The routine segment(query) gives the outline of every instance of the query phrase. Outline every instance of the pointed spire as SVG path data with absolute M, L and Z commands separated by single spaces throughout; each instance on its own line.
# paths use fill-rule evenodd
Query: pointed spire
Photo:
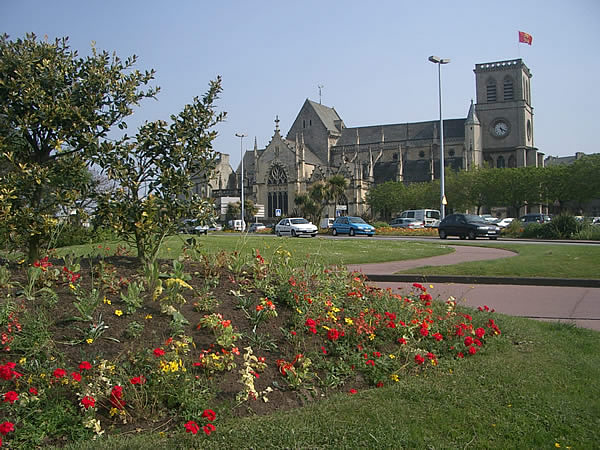
M 480 122 L 477 116 L 473 99 L 471 99 L 471 103 L 467 117 L 466 121 L 466 125 L 480 125 Z
M 385 143 L 385 138 L 384 129 L 382 125 L 381 130 L 381 142 L 382 144 Z
M 356 130 L 356 145 L 358 146 L 360 145 L 360 141 L 358 127 Z
M 279 127 L 279 123 L 280 121 L 277 114 L 276 117 L 276 118 L 274 122 L 275 122 L 275 132 L 278 133 L 280 132 Z
M 258 150 L 257 143 L 257 138 L 255 135 L 254 144 L 254 151 L 256 152 Z

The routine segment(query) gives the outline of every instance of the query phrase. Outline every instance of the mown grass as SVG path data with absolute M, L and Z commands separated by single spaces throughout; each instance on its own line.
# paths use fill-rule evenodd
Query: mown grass
M 600 279 L 600 245 L 594 245 L 530 244 L 496 244 L 484 244 L 492 247 L 515 251 L 516 256 L 494 260 L 467 262 L 454 265 L 442 266 L 425 266 L 404 271 L 401 273 L 417 273 L 425 275 L 467 275 L 490 276 L 527 277 L 572 278 Z
M 180 254 L 188 239 L 193 238 L 200 242 L 203 250 L 212 255 L 220 251 L 233 252 L 238 252 L 243 255 L 253 253 L 257 248 L 263 256 L 270 258 L 273 253 L 279 249 L 284 249 L 290 252 L 293 257 L 304 258 L 308 255 L 321 259 L 325 265 L 339 265 L 417 259 L 451 253 L 453 250 L 443 243 L 435 242 L 430 243 L 417 241 L 411 242 L 396 240 L 378 240 L 361 237 L 350 239 L 306 238 L 281 238 L 271 235 L 210 234 L 206 236 L 177 235 L 169 237 L 162 245 L 159 258 L 170 259 L 177 258 Z M 99 246 L 95 244 L 66 247 L 58 250 L 59 256 L 70 252 L 79 255 L 102 254 L 107 246 L 113 250 L 119 245 L 125 245 L 121 242 L 113 242 Z
M 563 324 L 547 323 L 498 315 L 496 320 L 502 327 L 502 336 L 494 340 L 483 354 L 462 361 L 453 368 L 439 367 L 424 376 L 406 378 L 392 386 L 360 392 L 355 395 L 342 394 L 322 402 L 317 401 L 302 409 L 264 417 L 254 417 L 218 423 L 218 431 L 208 438 L 181 434 L 181 439 L 164 439 L 157 433 L 146 433 L 129 437 L 122 436 L 70 447 L 79 449 L 196 448 L 449 448 L 596 448 L 600 439 L 600 385 L 597 381 L 600 375 L 600 333 Z

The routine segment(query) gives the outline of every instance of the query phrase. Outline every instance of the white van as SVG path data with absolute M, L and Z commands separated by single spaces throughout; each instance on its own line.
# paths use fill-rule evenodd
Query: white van
M 323 218 L 320 223 L 320 228 L 323 229 L 329 229 L 332 227 L 334 220 L 334 218 Z
M 425 225 L 425 227 L 435 227 L 439 224 L 440 218 L 440 211 L 431 209 L 420 209 L 416 210 L 409 210 L 403 211 L 399 217 L 402 218 L 413 218 L 422 221 Z

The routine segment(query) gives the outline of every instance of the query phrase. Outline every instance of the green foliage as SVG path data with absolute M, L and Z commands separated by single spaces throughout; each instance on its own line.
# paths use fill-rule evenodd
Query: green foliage
M 140 282 L 134 281 L 128 284 L 126 293 L 121 292 L 120 295 L 121 299 L 125 305 L 125 310 L 126 314 L 133 314 L 136 310 L 142 306 L 144 299 L 143 295 L 144 289 L 144 285 Z
M 314 183 L 307 192 L 297 194 L 294 201 L 299 210 L 299 214 L 318 225 L 325 209 L 332 203 L 336 205 L 343 196 L 348 185 L 348 180 L 341 175 L 335 175 L 326 180 Z M 330 211 L 330 217 L 333 215 Z
M 91 154 L 98 150 L 98 143 L 115 124 L 126 128 L 124 119 L 133 112 L 131 107 L 145 97 L 153 97 L 158 89 L 141 90 L 139 86 L 148 84 L 153 77 L 153 72 L 142 73 L 133 69 L 137 61 L 135 56 L 122 60 L 105 52 L 99 53 L 93 46 L 91 56 L 82 59 L 70 48 L 66 37 L 54 42 L 38 41 L 35 35 L 29 33 L 25 39 L 9 40 L 7 35 L 0 36 L 0 166 L 3 170 L 0 186 L 1 237 L 14 247 L 26 246 L 29 263 L 39 259 L 41 246 L 48 241 L 57 222 L 56 214 L 69 212 L 79 198 L 87 194 L 92 179 L 86 169 Z
M 179 114 L 171 116 L 171 125 L 161 120 L 143 124 L 134 137 L 127 136 L 116 142 L 104 141 L 94 161 L 110 179 L 118 183 L 119 188 L 102 196 L 99 203 L 99 217 L 110 224 L 119 235 L 136 247 L 139 261 L 146 266 L 152 264 L 165 237 L 175 232 L 183 219 L 197 219 L 204 223 L 210 222 L 214 215 L 214 207 L 210 202 L 193 193 L 193 177 L 212 172 L 216 159 L 211 145 L 217 134 L 210 129 L 225 119 L 225 113 L 215 113 L 214 104 L 221 90 L 221 77 L 210 83 L 209 90 L 202 99 L 194 98 L 192 103 L 185 106 Z
M 552 221 L 547 225 L 554 230 L 554 234 L 553 238 L 560 239 L 569 239 L 578 232 L 582 229 L 583 225 L 578 222 L 573 215 L 563 213 L 557 216 L 553 217 Z

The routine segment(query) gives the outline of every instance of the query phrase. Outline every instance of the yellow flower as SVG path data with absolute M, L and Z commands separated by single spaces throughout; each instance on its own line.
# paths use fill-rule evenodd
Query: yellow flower
M 555 442 L 555 446 L 556 448 L 560 448 L 562 446 L 557 442 Z
M 370 341 L 374 340 L 376 335 L 372 333 L 371 333 L 368 337 Z
M 152 319 L 153 318 L 151 314 L 147 314 L 145 317 L 146 320 Z
M 115 310 L 115 315 L 120 316 L 118 317 L 122 316 L 123 312 L 120 310 Z
M 353 325 L 353 320 L 350 318 L 345 318 L 345 322 L 350 325 Z
M 296 310 L 299 314 L 303 314 L 302 310 L 301 310 L 298 308 L 296 308 Z
M 27 358 L 23 357 L 19 360 L 19 364 L 22 365 L 26 363 L 26 359 Z
M 94 340 L 91 338 L 87 338 L 89 339 L 86 339 L 87 344 L 92 344 Z
M 105 296 L 103 300 L 103 303 L 106 304 L 111 305 L 111 300 L 109 299 Z
M 389 358 L 391 359 L 395 359 L 395 355 L 393 354 L 389 354 Z
M 391 380 L 395 382 L 399 382 L 399 376 L 396 374 L 391 374 L 390 376 Z
M 76 288 L 74 284 L 73 283 L 69 283 L 69 288 L 74 291 Z
M 429 288 L 433 289 L 435 287 L 431 284 L 430 283 Z

